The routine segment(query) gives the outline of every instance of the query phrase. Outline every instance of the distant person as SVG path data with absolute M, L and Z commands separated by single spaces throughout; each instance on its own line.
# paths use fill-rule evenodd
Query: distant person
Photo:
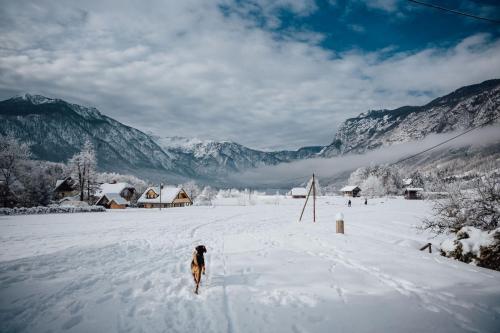
M 348 203 L 348 207 L 351 207 L 351 201 L 349 198 Z
M 365 198 L 364 204 L 367 205 L 367 198 Z

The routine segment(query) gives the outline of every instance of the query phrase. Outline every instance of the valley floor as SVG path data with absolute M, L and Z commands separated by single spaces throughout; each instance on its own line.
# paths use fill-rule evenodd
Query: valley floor
M 349 332 L 498 332 L 500 325 L 500 273 L 440 257 L 434 246 L 432 254 L 417 250 L 428 241 L 438 244 L 438 240 L 415 229 L 430 212 L 429 202 L 398 199 L 372 199 L 366 207 L 356 198 L 351 208 L 346 207 L 346 199 L 338 197 L 323 197 L 318 200 L 317 223 L 313 223 L 309 208 L 302 223 L 297 222 L 303 200 L 269 197 L 257 200 L 255 205 L 239 206 L 237 200 L 226 200 L 213 207 L 190 207 L 159 210 L 133 209 L 93 213 L 0 217 L 0 332 Z M 192 251 L 197 244 L 207 245 L 207 274 L 202 282 L 200 295 L 194 295 L 190 266 Z M 343 211 L 345 218 L 345 235 L 335 234 L 335 214 Z

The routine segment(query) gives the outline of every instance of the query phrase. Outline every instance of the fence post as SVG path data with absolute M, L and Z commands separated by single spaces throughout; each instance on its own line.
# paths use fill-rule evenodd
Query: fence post
M 339 233 L 344 234 L 344 217 L 342 213 L 338 213 L 336 216 L 336 233 Z

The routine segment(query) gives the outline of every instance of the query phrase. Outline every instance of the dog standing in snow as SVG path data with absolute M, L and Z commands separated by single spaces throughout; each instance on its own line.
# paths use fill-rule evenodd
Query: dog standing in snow
M 196 286 L 195 293 L 198 294 L 198 291 L 202 273 L 205 275 L 205 268 L 204 255 L 207 251 L 205 246 L 204 245 L 200 245 L 195 248 L 195 250 L 193 253 L 193 259 L 191 263 L 191 269 Z

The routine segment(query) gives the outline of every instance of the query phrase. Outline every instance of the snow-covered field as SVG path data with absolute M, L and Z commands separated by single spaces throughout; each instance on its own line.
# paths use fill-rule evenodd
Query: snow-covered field
M 0 332 L 352 332 L 500 332 L 500 272 L 480 268 L 417 250 L 429 240 L 429 234 L 419 232 L 414 228 L 431 210 L 428 202 L 397 199 L 373 199 L 365 207 L 360 200 L 354 200 L 351 208 L 345 207 L 346 199 L 338 197 L 323 197 L 318 200 L 317 223 L 313 224 L 310 210 L 306 211 L 303 222 L 297 222 L 303 200 L 270 197 L 254 199 L 255 205 L 238 206 L 238 200 L 227 199 L 214 207 L 193 207 L 158 210 L 133 209 L 100 213 L 89 213 L 0 217 Z M 202 282 L 200 295 L 195 295 L 189 266 L 193 249 L 198 244 L 207 245 L 207 274 Z M 335 214 L 344 212 L 346 235 L 335 234 Z

